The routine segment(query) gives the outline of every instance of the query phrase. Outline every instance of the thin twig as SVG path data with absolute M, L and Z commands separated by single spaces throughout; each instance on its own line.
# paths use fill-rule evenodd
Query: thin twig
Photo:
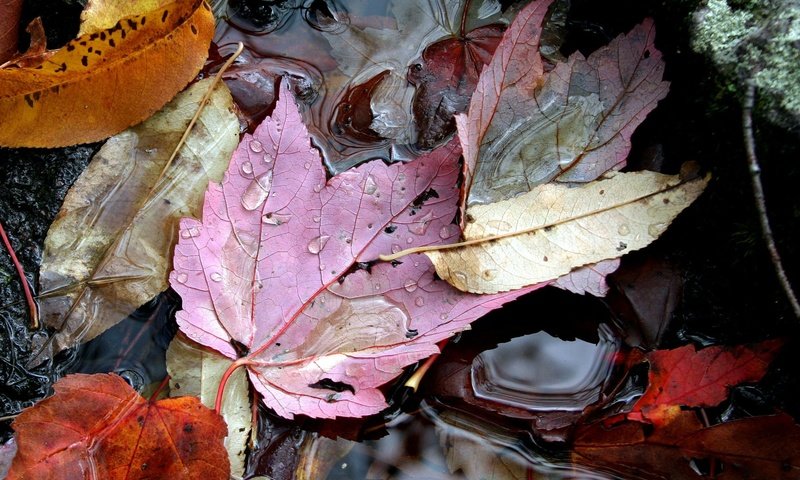
M 0 236 L 7 250 L 20 278 L 25 298 L 26 298 L 31 319 L 31 329 L 35 330 L 39 328 L 39 321 L 38 308 L 30 289 L 24 270 L 15 253 L 3 227 L 2 222 L 0 222 Z
M 764 191 L 760 177 L 761 169 L 756 155 L 753 129 L 752 114 L 755 96 L 755 84 L 751 79 L 747 84 L 743 104 L 742 119 L 747 159 L 749 167 L 754 196 L 763 236 L 779 281 L 791 305 L 796 317 L 800 319 L 800 305 L 783 266 L 771 229 L 767 212 Z

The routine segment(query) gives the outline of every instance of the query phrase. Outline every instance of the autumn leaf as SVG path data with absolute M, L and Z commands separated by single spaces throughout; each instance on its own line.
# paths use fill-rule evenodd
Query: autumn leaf
M 381 256 L 385 260 L 392 260 L 407 254 L 421 252 L 428 256 L 436 267 L 438 276 L 460 290 L 475 293 L 497 293 L 555 279 L 578 267 L 617 257 L 645 246 L 657 238 L 675 217 L 703 191 L 706 183 L 704 179 L 683 180 L 678 176 L 671 176 L 650 172 L 617 173 L 610 177 L 576 187 L 559 184 L 545 184 L 514 198 L 485 205 L 473 205 L 467 209 L 467 225 L 463 233 L 464 241 L 457 244 L 409 250 L 393 255 Z
M 207 408 L 213 408 L 222 376 L 233 361 L 213 350 L 202 347 L 178 334 L 172 341 L 166 352 L 166 364 L 170 379 L 170 397 L 191 396 L 197 397 Z M 224 442 L 231 467 L 231 474 L 240 477 L 244 476 L 244 464 L 247 445 L 251 432 L 252 416 L 247 378 L 244 371 L 235 371 L 227 383 L 224 394 L 225 401 L 220 412 L 227 426 L 227 435 Z
M 75 38 L 36 68 L 0 68 L 0 146 L 53 147 L 101 140 L 149 117 L 166 103 L 192 79 L 203 65 L 214 28 L 214 19 L 205 0 L 174 2 L 146 14 L 124 18 L 112 27 Z M 123 95 L 119 92 L 137 92 Z
M 643 396 L 638 400 L 628 418 L 662 423 L 682 406 L 697 407 L 709 407 L 717 405 L 728 397 L 728 388 L 743 382 L 754 382 L 760 380 L 766 372 L 767 368 L 784 343 L 780 340 L 770 340 L 751 346 L 722 347 L 716 346 L 696 351 L 693 345 L 688 345 L 671 350 L 657 350 L 647 355 L 650 366 L 648 387 Z
M 0 65 L 11 57 L 17 52 L 18 33 L 22 4 L 22 0 L 0 0 L 0 11 L 2 14 L 0 17 Z
M 88 0 L 81 14 L 81 22 L 78 34 L 79 37 L 111 28 L 115 26 L 120 19 L 132 16 L 137 16 L 144 15 L 173 3 L 171 0 L 145 0 L 125 1 L 121 2 L 117 0 Z
M 630 135 L 668 91 L 668 83 L 661 80 L 664 67 L 660 52 L 653 45 L 655 33 L 652 21 L 648 20 L 585 58 L 578 51 L 544 76 L 538 51 L 540 25 L 549 2 L 535 2 L 522 10 L 504 36 L 491 62 L 482 73 L 467 116 L 461 115 L 456 119 L 465 154 L 466 192 L 467 203 L 486 203 L 511 198 L 547 181 L 584 182 L 593 180 L 606 171 L 623 167 L 630 148 Z
M 700 462 L 711 465 L 721 478 L 799 479 L 800 472 L 800 427 L 786 414 L 740 419 L 704 428 L 693 412 L 683 411 L 677 413 L 669 424 L 655 428 L 638 422 L 627 421 L 608 428 L 602 422 L 582 426 L 577 430 L 572 457 L 574 462 L 627 478 L 666 478 L 679 480 L 709 478 L 697 472 L 693 464 Z
M 127 316 L 144 303 L 166 288 L 169 259 L 177 232 L 178 219 L 186 215 L 198 215 L 208 179 L 220 179 L 238 142 L 238 123 L 230 95 L 224 85 L 217 87 L 180 153 L 162 176 L 163 169 L 211 83 L 210 79 L 197 83 L 177 97 L 161 111 L 145 122 L 109 139 L 71 189 L 47 235 L 40 276 L 42 293 L 41 314 L 45 323 L 55 329 L 53 350 L 57 351 L 95 337 Z
M 221 443 L 226 431 L 223 420 L 193 397 L 170 398 L 155 402 L 145 400 L 122 379 L 114 374 L 73 374 L 65 377 L 53 386 L 57 394 L 22 412 L 13 423 L 19 447 L 7 480 L 34 480 L 57 479 L 126 480 L 152 478 L 193 479 L 198 478 L 228 480 L 229 474 L 226 452 Z
M 491 24 L 474 29 L 464 35 L 441 40 L 426 47 L 417 62 L 413 63 L 409 69 L 408 81 L 416 87 L 413 103 L 414 118 L 418 132 L 417 145 L 423 148 L 432 148 L 455 131 L 454 115 L 466 112 L 470 99 L 478 81 L 479 75 L 485 64 L 489 63 L 505 28 L 502 24 Z
M 470 322 L 531 289 L 495 296 L 466 295 L 435 279 L 429 262 L 421 255 L 393 264 L 375 262 L 379 254 L 409 246 L 454 241 L 459 231 L 454 223 L 458 193 L 457 143 L 453 142 L 410 163 L 389 165 L 375 160 L 327 180 L 318 152 L 313 149 L 286 83 L 274 111 L 251 136 L 246 135 L 234 155 L 222 185 L 211 183 L 205 198 L 202 221 L 183 219 L 170 282 L 183 299 L 183 310 L 177 313 L 178 324 L 186 335 L 247 367 L 249 378 L 267 406 L 286 418 L 300 413 L 315 417 L 362 416 L 380 411 L 387 405 L 378 387 L 397 376 L 405 366 L 439 351 L 435 343 L 467 327 Z

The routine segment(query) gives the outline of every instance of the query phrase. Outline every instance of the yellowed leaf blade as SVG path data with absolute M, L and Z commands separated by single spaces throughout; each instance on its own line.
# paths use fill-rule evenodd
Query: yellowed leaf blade
M 679 177 L 650 172 L 635 172 L 616 175 L 577 187 L 554 184 L 542 185 L 521 196 L 487 205 L 477 205 L 467 209 L 467 225 L 464 232 L 465 243 L 424 252 L 433 262 L 440 277 L 460 290 L 475 293 L 493 293 L 512 290 L 555 279 L 581 266 L 613 258 L 644 247 L 657 238 L 678 214 L 700 195 L 708 181 L 704 179 L 682 181 Z
M 215 351 L 202 346 L 182 336 L 178 335 L 174 338 L 166 352 L 166 364 L 170 379 L 170 397 L 195 396 L 208 408 L 215 409 L 215 400 L 222 376 L 233 361 Z M 244 461 L 252 423 L 248 381 L 245 368 L 240 368 L 233 372 L 226 384 L 220 413 L 227 424 L 228 434 L 224 441 L 231 465 L 231 473 L 241 478 L 244 474 Z
M 115 0 L 89 0 L 81 14 L 81 23 L 78 36 L 89 34 L 113 27 L 121 18 L 137 15 L 142 15 L 160 8 L 171 3 L 171 0 L 129 0 L 125 1 Z
M 62 208 L 47 235 L 41 273 L 42 300 L 41 313 L 44 322 L 59 331 L 54 335 L 55 351 L 95 337 L 124 318 L 145 302 L 167 288 L 167 272 L 181 216 L 199 216 L 203 198 L 209 179 L 219 181 L 238 142 L 238 124 L 229 90 L 221 84 L 214 91 L 186 143 L 160 182 L 156 182 L 212 80 L 206 79 L 180 94 L 161 111 L 143 123 L 109 139 L 67 195 Z
M 101 140 L 151 116 L 192 80 L 203 65 L 214 29 L 213 17 L 205 0 L 175 1 L 145 15 L 132 16 L 121 20 L 113 27 L 73 39 L 36 68 L 0 68 L 0 145 L 16 147 L 55 147 Z

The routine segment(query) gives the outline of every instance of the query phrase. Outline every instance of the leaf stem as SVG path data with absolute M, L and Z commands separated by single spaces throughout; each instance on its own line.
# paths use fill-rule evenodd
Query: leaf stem
M 216 396 L 214 409 L 217 414 L 221 414 L 221 411 L 223 400 L 224 391 L 227 383 L 230 377 L 240 366 L 251 364 L 249 357 L 242 357 L 233 362 L 226 370 L 221 377 Z
M 762 183 L 760 177 L 761 170 L 755 149 L 755 140 L 753 130 L 752 114 L 755 96 L 755 84 L 751 78 L 746 84 L 745 96 L 743 101 L 742 120 L 747 160 L 749 167 L 754 196 L 763 237 L 780 284 L 794 312 L 795 317 L 800 318 L 800 305 L 784 268 L 775 242 L 767 213 L 765 197 Z
M 425 374 L 428 372 L 435 361 L 441 354 L 441 352 L 448 343 L 450 339 L 448 338 L 437 343 L 440 353 L 434 354 L 427 358 L 424 362 L 408 379 L 404 384 L 405 387 L 409 387 L 415 392 L 417 391 L 422 380 Z
M 39 317 L 38 308 L 32 294 L 23 268 L 17 257 L 8 237 L 4 229 L 1 220 L 0 222 L 0 236 L 8 252 L 12 262 L 19 276 L 28 307 L 31 319 L 31 329 L 34 330 L 39 329 Z
M 217 73 L 200 102 L 198 108 L 168 160 L 165 165 L 159 177 L 153 186 L 158 185 L 163 178 L 186 141 L 213 93 L 216 87 L 222 79 L 223 74 L 243 51 L 244 47 L 243 43 L 239 42 L 236 50 L 228 60 L 223 65 Z
M 155 402 L 162 391 L 168 384 L 171 378 L 171 377 L 168 373 L 154 391 L 148 400 L 151 403 Z

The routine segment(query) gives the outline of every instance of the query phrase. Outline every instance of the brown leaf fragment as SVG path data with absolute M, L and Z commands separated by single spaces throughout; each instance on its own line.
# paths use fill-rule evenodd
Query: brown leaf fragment
M 18 27 L 22 5 L 22 0 L 0 0 L 0 64 L 4 62 L 15 54 L 17 50 L 18 34 Z
M 76 38 L 54 53 L 48 60 L 34 68 L 0 69 L 0 145 L 15 147 L 55 147 L 95 141 L 105 138 L 147 118 L 159 109 L 190 81 L 202 67 L 214 29 L 213 17 L 205 0 L 176 1 L 154 11 L 121 19 L 112 27 Z

